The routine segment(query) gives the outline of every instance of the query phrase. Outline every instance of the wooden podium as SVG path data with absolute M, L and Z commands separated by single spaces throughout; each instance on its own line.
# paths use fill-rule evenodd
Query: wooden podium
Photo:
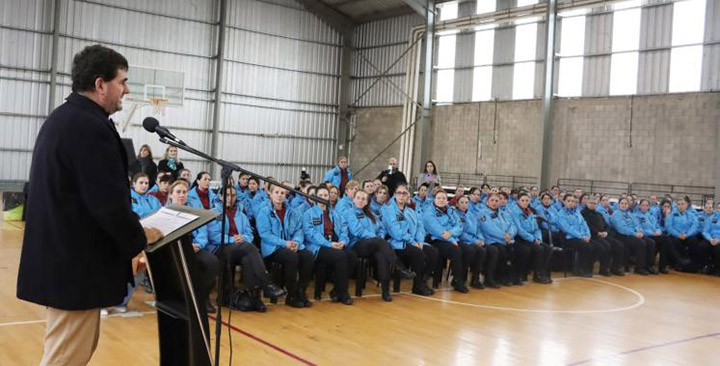
M 172 205 L 167 208 L 174 210 L 199 216 L 198 218 L 169 234 L 162 240 L 148 247 L 145 251 L 147 259 L 147 268 L 154 289 L 158 321 L 160 360 L 160 366 L 213 366 L 209 335 L 203 325 L 192 279 L 196 274 L 193 261 L 194 251 L 190 243 L 184 243 L 179 239 L 211 221 L 220 214 L 214 212 L 195 209 L 185 206 Z

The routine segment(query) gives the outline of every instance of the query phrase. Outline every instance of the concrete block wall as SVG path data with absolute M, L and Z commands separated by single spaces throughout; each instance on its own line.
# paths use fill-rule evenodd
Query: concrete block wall
M 355 172 L 367 163 L 400 134 L 402 123 L 402 107 L 383 107 L 381 108 L 361 108 L 356 110 L 356 127 L 349 161 L 351 170 Z M 388 150 L 361 172 L 355 175 L 357 180 L 374 179 L 382 170 L 386 169 L 390 157 L 398 157 L 400 149 L 400 140 L 397 140 Z
M 556 100 L 553 118 L 551 173 L 552 181 L 562 178 L 705 186 L 715 186 L 716 149 L 720 115 L 720 93 L 690 93 L 650 96 L 565 99 Z M 481 173 L 492 175 L 539 176 L 541 168 L 542 128 L 541 101 L 490 102 L 439 106 L 434 108 L 432 158 L 441 172 L 466 173 Z M 359 110 L 357 115 L 358 133 L 353 145 L 351 165 L 364 164 L 400 132 L 402 108 L 369 108 Z M 386 157 L 397 155 L 399 148 L 398 143 L 369 169 L 376 175 L 387 163 Z M 632 130 L 630 125 L 632 112 Z

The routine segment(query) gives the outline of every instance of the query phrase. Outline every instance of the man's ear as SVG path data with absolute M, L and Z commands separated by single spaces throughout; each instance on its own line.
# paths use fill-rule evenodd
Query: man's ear
M 97 77 L 95 80 L 95 91 L 99 94 L 104 96 L 105 94 L 105 83 L 102 77 Z

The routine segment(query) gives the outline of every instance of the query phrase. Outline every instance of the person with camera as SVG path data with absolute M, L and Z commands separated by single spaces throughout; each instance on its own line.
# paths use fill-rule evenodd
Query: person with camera
M 399 184 L 407 184 L 407 178 L 402 172 L 398 170 L 398 162 L 396 158 L 393 157 L 389 159 L 389 164 L 387 169 L 382 171 L 378 176 L 377 179 L 380 179 L 383 184 L 387 186 L 389 190 L 390 196 L 394 195 L 395 190 Z

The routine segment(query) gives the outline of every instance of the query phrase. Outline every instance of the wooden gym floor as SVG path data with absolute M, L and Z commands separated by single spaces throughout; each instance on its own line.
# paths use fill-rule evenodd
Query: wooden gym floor
M 393 303 L 382 303 L 373 287 L 351 307 L 323 301 L 308 309 L 293 309 L 283 305 L 271 306 L 266 314 L 232 312 L 233 365 L 619 365 L 714 365 L 720 358 L 720 278 L 671 272 L 667 275 L 646 277 L 636 276 L 585 279 L 563 278 L 558 272 L 552 285 L 531 284 L 498 290 L 473 290 L 468 294 L 460 294 L 444 289 L 429 299 L 408 294 L 407 281 L 403 281 L 403 294 L 395 294 Z M 23 229 L 22 223 L 0 222 L 0 365 L 37 365 L 41 357 L 44 331 L 44 308 L 15 299 L 15 286 Z M 156 365 L 158 357 L 156 318 L 153 309 L 144 303 L 153 299 L 140 290 L 130 304 L 129 310 L 136 313 L 133 317 L 110 316 L 102 321 L 100 343 L 90 365 Z M 228 330 L 225 326 L 222 337 L 223 366 L 228 362 Z

